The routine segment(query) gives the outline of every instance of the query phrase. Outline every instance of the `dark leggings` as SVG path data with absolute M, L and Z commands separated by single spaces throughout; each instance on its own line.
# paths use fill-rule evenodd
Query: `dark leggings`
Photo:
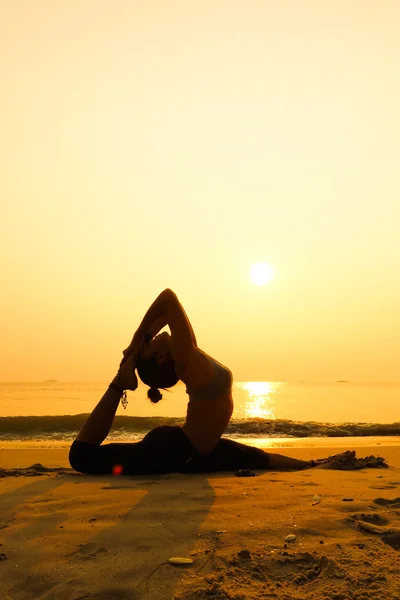
M 260 449 L 233 441 L 222 437 L 210 454 L 204 455 L 197 451 L 179 426 L 159 426 L 150 431 L 140 442 L 132 443 L 112 443 L 99 446 L 80 441 L 74 441 L 70 449 L 69 458 L 71 466 L 78 472 L 92 474 L 135 474 L 184 473 L 227 471 L 243 469 L 267 469 L 269 460 L 268 454 Z

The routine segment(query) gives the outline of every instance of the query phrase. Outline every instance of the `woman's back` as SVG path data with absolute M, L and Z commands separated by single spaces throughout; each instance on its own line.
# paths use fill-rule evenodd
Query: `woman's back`
M 232 384 L 232 374 L 227 368 L 205 354 L 210 366 L 210 378 L 207 383 L 195 386 L 186 386 L 189 399 L 187 410 L 186 421 L 182 428 L 194 446 L 203 454 L 211 452 L 226 429 L 233 411 Z

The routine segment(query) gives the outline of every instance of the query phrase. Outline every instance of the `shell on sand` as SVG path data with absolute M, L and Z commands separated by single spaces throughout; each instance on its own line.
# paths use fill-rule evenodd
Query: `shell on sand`
M 170 564 L 181 565 L 191 564 L 193 563 L 193 559 L 186 557 L 170 557 L 168 561 Z

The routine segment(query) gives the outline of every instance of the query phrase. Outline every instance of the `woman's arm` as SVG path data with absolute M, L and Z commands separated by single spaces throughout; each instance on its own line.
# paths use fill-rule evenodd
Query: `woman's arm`
M 174 360 L 178 362 L 184 362 L 187 355 L 197 344 L 193 329 L 185 312 L 175 293 L 171 289 L 167 288 L 155 300 L 146 313 L 133 338 L 133 343 L 137 344 L 144 339 L 144 335 L 149 332 L 153 333 L 155 324 L 169 325 L 171 332 L 171 343 Z
M 190 322 L 183 308 L 176 295 L 171 289 L 167 288 L 155 300 L 147 311 L 134 335 L 132 340 L 127 349 L 123 351 L 124 358 L 121 364 L 125 362 L 133 351 L 137 356 L 144 342 L 145 333 L 153 337 L 165 326 L 169 325 L 171 332 L 172 351 L 174 355 L 174 359 L 179 362 L 185 357 L 185 353 L 189 352 L 195 346 L 197 346 L 196 338 Z
M 172 314 L 171 316 L 171 310 L 178 309 L 178 312 L 183 313 L 185 324 L 190 331 L 192 342 L 197 346 L 196 338 L 193 329 L 184 309 L 177 296 L 171 289 L 167 288 L 160 294 L 150 307 L 144 317 L 137 331 L 138 337 L 142 336 L 146 333 L 150 333 L 153 337 L 167 324 L 171 327 L 176 320 Z M 172 318 L 172 323 L 170 322 Z
M 166 315 L 162 315 L 160 318 L 155 321 L 152 325 L 146 332 L 146 334 L 150 335 L 152 339 L 153 338 L 167 325 Z
M 147 330 L 139 331 L 140 327 L 138 329 L 135 333 L 130 344 L 123 352 L 123 358 L 120 365 L 123 365 L 132 353 L 135 355 L 135 362 L 136 364 L 136 359 L 143 345 L 144 341 L 144 335 L 147 334 L 154 338 L 158 334 L 161 329 L 167 325 L 167 322 L 165 314 L 161 314 L 152 324 Z M 144 320 L 143 318 L 141 326 Z M 145 314 L 147 315 L 149 311 Z
M 167 293 L 171 290 L 164 290 L 155 300 L 147 311 L 133 337 L 130 347 L 143 343 L 145 334 L 150 334 L 153 338 L 167 323 L 168 325 L 166 311 L 166 299 Z

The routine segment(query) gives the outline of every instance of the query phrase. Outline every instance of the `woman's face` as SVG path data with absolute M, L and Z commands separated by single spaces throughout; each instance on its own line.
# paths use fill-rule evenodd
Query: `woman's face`
M 158 362 L 163 362 L 167 354 L 170 354 L 170 335 L 168 332 L 164 332 L 159 334 L 149 343 L 145 345 L 141 353 L 143 357 L 149 358 L 155 356 Z

